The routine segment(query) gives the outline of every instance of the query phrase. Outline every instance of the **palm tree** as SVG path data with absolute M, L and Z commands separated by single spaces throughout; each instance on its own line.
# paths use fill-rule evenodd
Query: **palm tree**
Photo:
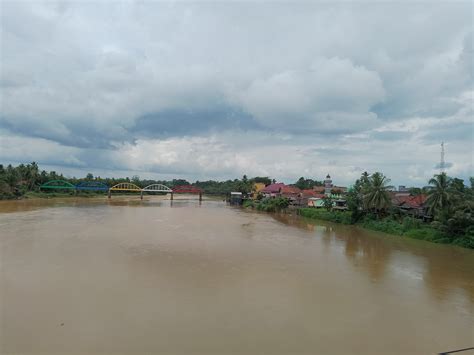
M 434 214 L 438 214 L 442 216 L 446 214 L 449 210 L 453 196 L 450 186 L 451 179 L 447 176 L 445 172 L 442 172 L 429 180 L 429 184 L 433 186 L 433 187 L 428 193 L 427 205 L 429 206 L 429 211 Z
M 391 206 L 391 199 L 388 191 L 393 187 L 388 185 L 387 184 L 391 181 L 381 173 L 377 172 L 372 174 L 363 188 L 363 203 L 366 210 L 374 210 L 378 217 L 380 211 L 384 211 Z

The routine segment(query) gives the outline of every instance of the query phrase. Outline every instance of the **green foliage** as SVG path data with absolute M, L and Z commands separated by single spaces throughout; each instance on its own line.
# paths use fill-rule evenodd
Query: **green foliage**
M 205 194 L 214 195 L 227 195 L 231 192 L 236 191 L 241 192 L 245 194 L 250 193 L 252 188 L 252 184 L 249 180 L 245 180 L 234 179 L 220 182 L 212 180 L 204 181 L 197 181 L 194 185 L 202 189 Z
M 434 214 L 436 218 L 442 221 L 446 221 L 448 217 L 450 210 L 451 204 L 453 197 L 453 190 L 450 185 L 452 180 L 443 172 L 443 173 L 436 175 L 431 179 L 429 180 L 429 184 L 433 185 L 433 189 L 429 191 L 427 203 L 429 207 L 430 212 Z
M 322 209 L 312 208 L 300 208 L 298 211 L 299 215 L 308 218 L 324 220 L 345 224 L 352 224 L 351 212 L 347 211 L 330 211 Z
M 388 192 L 391 187 L 386 184 L 390 182 L 390 179 L 386 178 L 382 173 L 376 172 L 369 177 L 367 181 L 363 184 L 362 188 L 362 192 L 363 206 L 365 210 L 375 212 L 379 216 L 380 212 L 384 212 L 391 206 L 391 202 L 390 197 Z
M 272 180 L 268 177 L 255 177 L 250 180 L 253 183 L 262 183 L 266 185 L 268 185 L 272 183 Z
M 251 200 L 250 200 L 246 199 L 248 200 L 244 200 L 242 205 L 244 209 L 245 208 L 253 208 L 254 206 L 254 202 Z
M 323 182 L 315 180 L 309 179 L 305 179 L 304 177 L 300 177 L 298 180 L 293 186 L 297 187 L 302 190 L 308 189 L 312 189 L 315 186 L 323 186 Z
M 419 219 L 414 218 L 412 217 L 406 216 L 403 220 L 402 224 L 403 226 L 403 230 L 406 231 L 410 230 L 411 229 L 417 229 L 421 227 L 422 223 L 423 222 Z
M 242 179 L 238 179 L 223 181 L 197 181 L 193 184 L 184 179 L 162 180 L 142 179 L 138 176 L 127 177 L 123 178 L 101 178 L 100 176 L 94 177 L 92 173 L 88 173 L 84 178 L 77 178 L 75 177 L 67 178 L 53 171 L 48 172 L 44 170 L 40 172 L 37 164 L 34 162 L 26 165 L 22 164 L 16 167 L 0 165 L 0 199 L 9 199 L 32 196 L 32 194 L 24 195 L 28 192 L 34 191 L 39 192 L 39 186 L 42 184 L 52 180 L 63 180 L 75 185 L 83 181 L 94 181 L 101 182 L 109 186 L 113 186 L 119 183 L 131 182 L 140 187 L 144 187 L 153 184 L 162 184 L 171 188 L 184 185 L 192 185 L 202 189 L 204 194 L 215 195 L 227 195 L 233 191 L 239 191 L 245 194 L 251 193 L 254 182 L 272 183 L 270 177 L 257 177 L 249 179 L 244 175 Z M 53 191 L 46 191 L 36 196 L 47 196 L 52 197 Z
M 417 187 L 412 187 L 408 190 L 410 194 L 410 195 L 414 196 L 418 196 L 418 195 L 422 194 L 422 189 Z
M 327 196 L 323 198 L 323 207 L 326 208 L 327 211 L 330 211 L 332 208 L 334 203 L 333 199 L 329 196 Z
M 403 224 L 390 218 L 378 219 L 371 218 L 370 216 L 366 216 L 360 224 L 365 228 L 378 231 L 396 235 L 404 235 L 404 229 Z
M 259 201 L 254 201 L 253 203 L 253 207 L 260 211 L 269 212 L 278 212 L 285 209 L 289 206 L 289 200 L 286 198 L 279 197 L 277 198 L 265 198 Z

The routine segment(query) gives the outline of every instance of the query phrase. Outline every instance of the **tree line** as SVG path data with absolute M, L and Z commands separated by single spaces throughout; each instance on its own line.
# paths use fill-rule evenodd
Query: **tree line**
M 94 181 L 103 183 L 109 186 L 113 186 L 119 183 L 130 182 L 142 188 L 152 184 L 162 184 L 171 188 L 184 185 L 191 185 L 202 189 L 205 194 L 216 195 L 226 195 L 233 191 L 238 191 L 246 194 L 251 193 L 255 183 L 263 183 L 267 185 L 276 181 L 268 177 L 257 177 L 249 178 L 245 175 L 240 179 L 217 181 L 213 180 L 190 182 L 184 179 L 161 180 L 147 179 L 142 179 L 138 176 L 127 177 L 123 178 L 103 178 L 89 173 L 83 178 L 67 177 L 54 171 L 49 171 L 41 170 L 36 162 L 26 164 L 21 164 L 17 166 L 10 165 L 6 166 L 0 164 L 0 199 L 11 199 L 20 198 L 26 195 L 30 192 L 40 192 L 40 186 L 45 183 L 52 180 L 63 180 L 75 185 L 85 181 Z
M 409 191 L 412 196 L 423 194 L 427 196 L 424 207 L 426 214 L 430 217 L 424 225 L 439 233 L 439 239 L 445 242 L 450 242 L 474 248 L 474 176 L 469 179 L 470 186 L 466 186 L 463 180 L 458 178 L 451 178 L 444 172 L 433 176 L 429 181 L 429 186 L 422 189 Z M 346 197 L 352 223 L 356 223 L 362 220 L 368 220 L 383 221 L 378 223 L 388 225 L 391 221 L 409 223 L 420 228 L 422 223 L 418 220 L 408 219 L 400 213 L 400 209 L 393 205 L 390 191 L 394 189 L 389 184 L 391 180 L 379 172 L 370 175 L 365 171 L 349 190 Z

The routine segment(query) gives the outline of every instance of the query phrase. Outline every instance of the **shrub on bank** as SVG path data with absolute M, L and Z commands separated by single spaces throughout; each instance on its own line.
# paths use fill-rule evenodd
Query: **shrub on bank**
M 252 201 L 250 200 L 246 200 L 242 203 L 244 208 L 254 208 L 260 211 L 269 212 L 278 212 L 285 209 L 289 206 L 289 201 L 285 198 L 280 197 L 276 198 L 266 198 L 259 200 Z
M 254 202 L 251 200 L 244 200 L 242 206 L 245 208 L 253 208 L 254 206 Z
M 403 235 L 405 231 L 403 224 L 399 223 L 399 222 L 392 219 L 388 218 L 377 220 L 378 219 L 373 219 L 369 216 L 365 217 L 360 223 L 364 228 L 396 235 Z
M 454 238 L 451 237 L 443 231 L 438 229 L 434 226 L 423 224 L 421 220 L 410 217 L 405 217 L 402 222 L 390 217 L 378 220 L 375 216 L 367 215 L 364 219 L 355 224 L 363 227 L 367 229 L 410 238 L 438 243 L 453 244 L 464 247 L 474 249 L 474 228 L 470 229 L 465 236 Z M 300 208 L 297 213 L 303 217 L 328 221 L 345 224 L 354 224 L 351 220 L 351 212 L 345 211 L 328 211 L 323 209 L 307 208 Z
M 324 209 L 308 208 L 300 208 L 298 211 L 299 215 L 309 218 L 325 220 L 345 224 L 352 224 L 351 217 L 351 212 L 347 211 L 328 211 Z

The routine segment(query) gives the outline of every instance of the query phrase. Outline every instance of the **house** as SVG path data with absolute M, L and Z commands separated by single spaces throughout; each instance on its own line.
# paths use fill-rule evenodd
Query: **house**
M 339 210 L 344 211 L 348 209 L 347 204 L 347 203 L 346 199 L 340 198 L 333 200 L 333 209 L 335 210 Z
M 300 205 L 304 206 L 308 206 L 309 199 L 312 198 L 316 198 L 322 194 L 317 193 L 314 189 L 304 189 L 306 190 L 302 190 L 300 194 Z
M 258 195 L 261 194 L 263 189 L 265 189 L 265 184 L 263 183 L 254 183 L 253 185 L 252 192 L 250 197 L 255 200 L 256 198 L 257 200 Z
M 306 205 L 309 207 L 321 208 L 324 207 L 324 198 L 327 196 L 323 194 L 315 194 L 307 199 L 307 201 Z
M 301 190 L 297 187 L 284 185 L 280 188 L 280 192 L 278 196 L 286 198 L 291 202 L 289 203 L 294 205 L 300 203 L 301 195 Z
M 416 196 L 408 195 L 409 196 L 396 194 L 392 196 L 392 204 L 397 207 L 398 207 L 401 213 L 410 216 L 423 219 L 424 220 L 431 220 L 432 218 L 429 212 L 429 209 L 426 203 L 427 199 L 427 195 L 423 194 L 417 195 Z
M 241 205 L 243 201 L 243 196 L 242 192 L 231 192 L 230 195 L 230 199 L 229 201 L 231 205 Z
M 283 183 L 273 183 L 275 184 L 271 184 L 262 189 L 261 192 L 264 197 L 279 197 L 281 188 L 285 186 L 285 184 Z
M 313 189 L 314 192 L 318 194 L 324 194 L 325 190 L 325 187 L 323 186 L 314 186 Z
M 401 193 L 405 192 L 409 192 L 409 191 L 408 187 L 407 189 L 405 185 L 399 185 L 398 190 L 398 192 L 403 192 Z

